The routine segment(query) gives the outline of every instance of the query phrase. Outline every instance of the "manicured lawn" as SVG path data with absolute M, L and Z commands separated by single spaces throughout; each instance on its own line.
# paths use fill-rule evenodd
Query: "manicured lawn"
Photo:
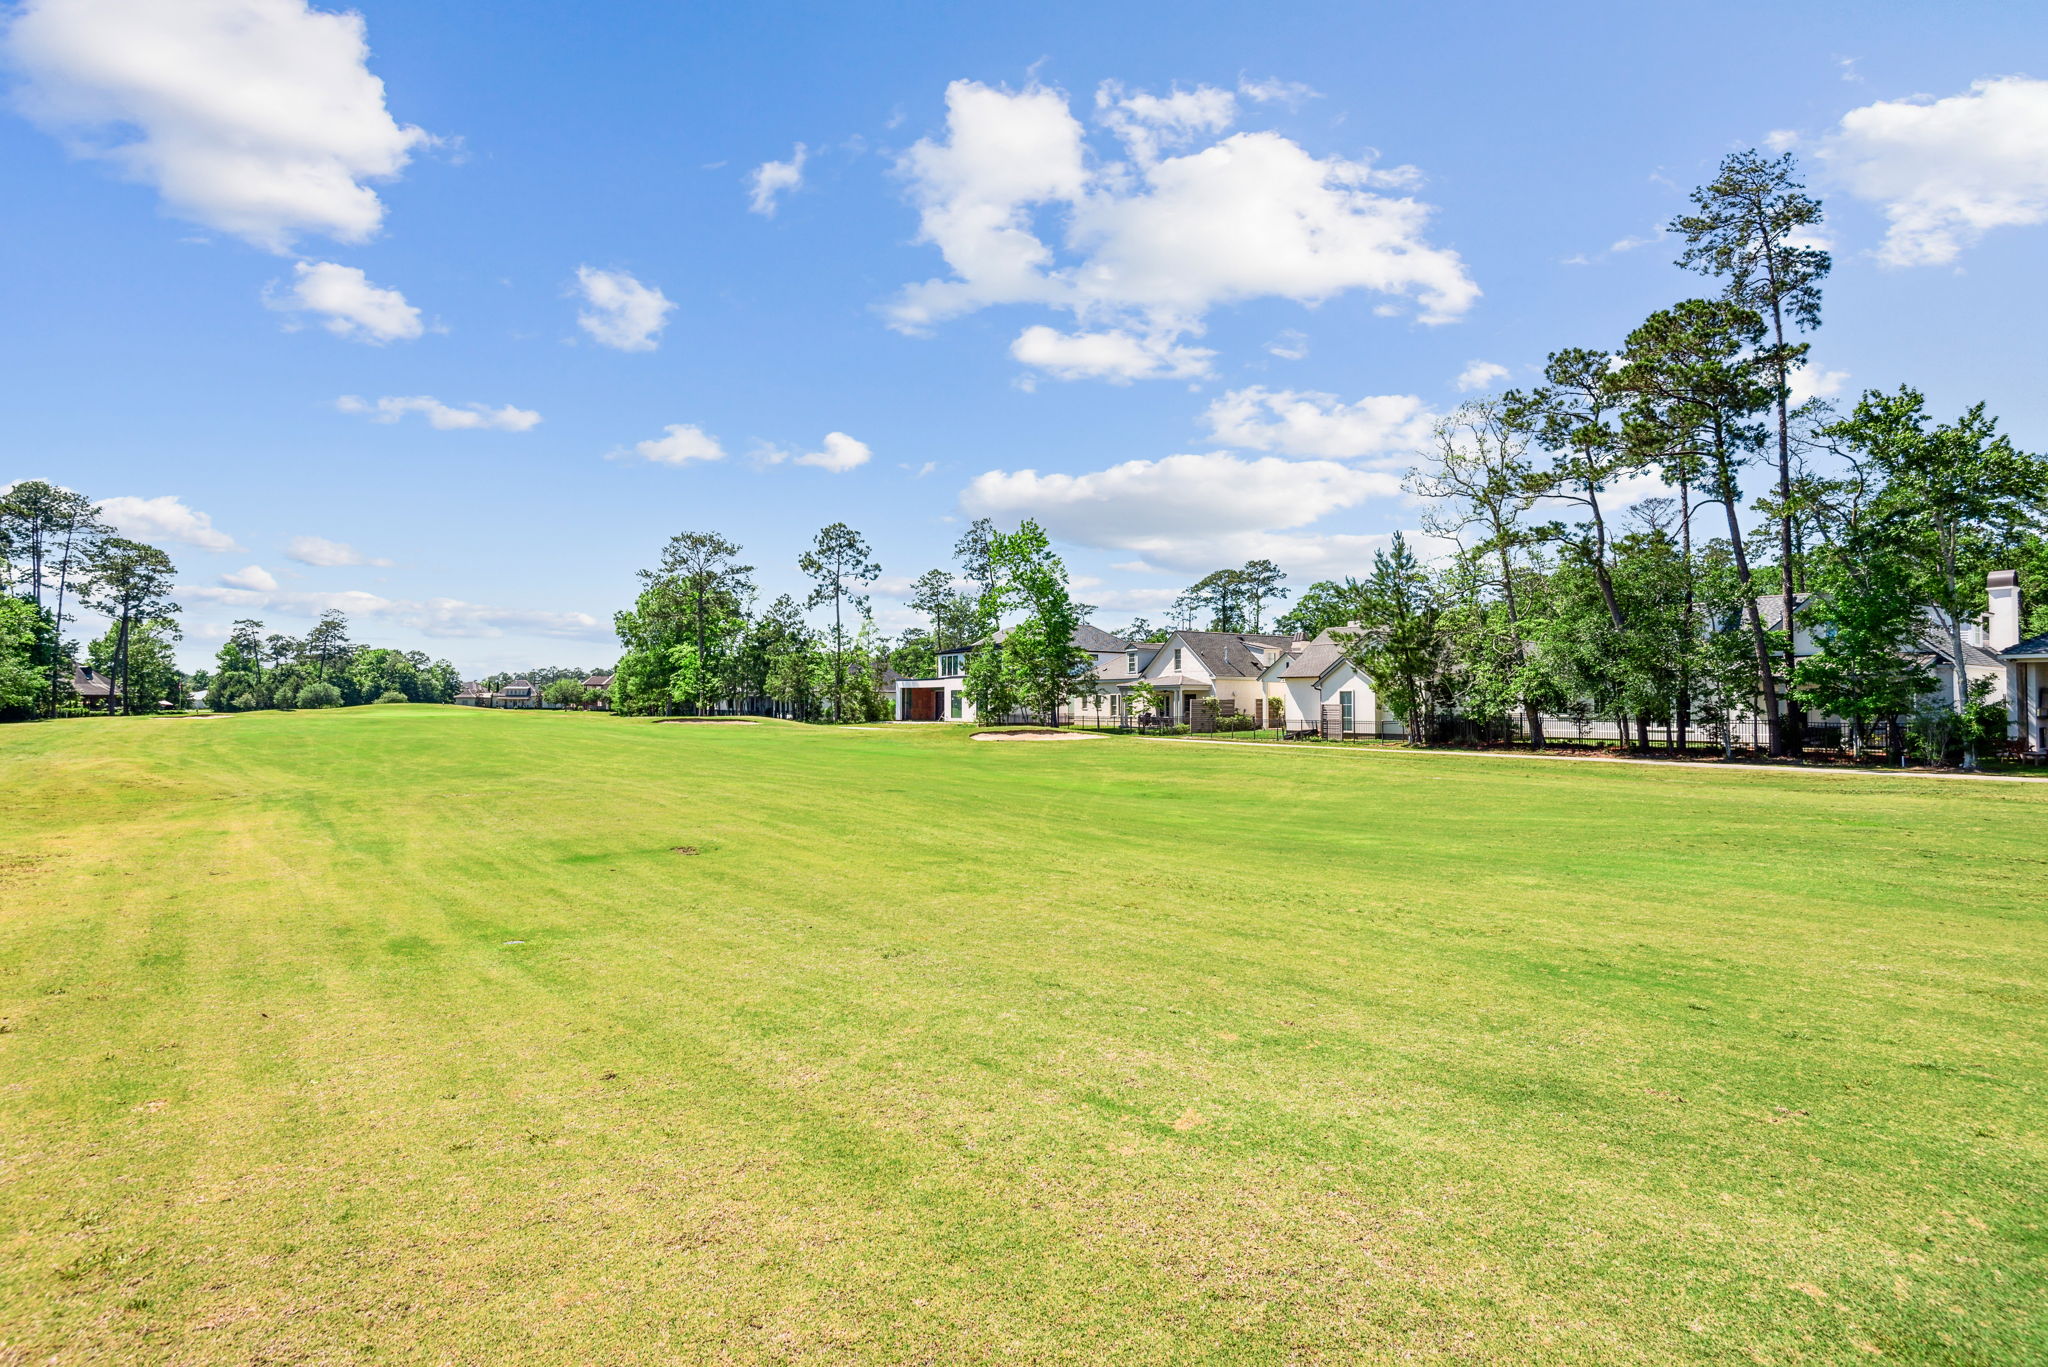
M 2024 1363 L 2048 1359 L 2043 1119 L 2048 1106 L 2048 787 L 1105 740 L 1070 744 L 970 744 L 961 729 L 656 726 L 601 716 L 381 706 L 331 713 L 0 728 L 0 1363 L 1033 1362 Z

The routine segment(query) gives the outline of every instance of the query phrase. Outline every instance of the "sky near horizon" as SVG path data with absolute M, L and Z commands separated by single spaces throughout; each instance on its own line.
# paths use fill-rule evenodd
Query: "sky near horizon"
M 1151 615 L 1203 572 L 1268 555 L 1300 585 L 1365 570 L 1373 548 L 1417 519 L 1399 479 L 1434 417 L 1475 396 L 1534 381 L 1549 350 L 1614 344 L 1650 310 L 1715 287 L 1677 268 L 1665 225 L 1728 151 L 1790 149 L 1826 208 L 1835 265 L 1803 390 L 1839 396 L 1911 382 L 1943 417 L 1981 399 L 2025 448 L 2048 446 L 2039 325 L 2048 297 L 2048 10 L 1999 4 L 1721 4 L 1707 24 L 1683 6 L 1068 4 L 1020 6 L 364 3 L 348 11 L 302 0 L 39 0 L 0 9 L 7 106 L 2 116 L 0 482 L 39 477 L 84 490 L 178 561 L 187 666 L 208 664 L 231 619 L 299 633 L 328 605 L 349 612 L 358 639 L 450 657 L 465 673 L 613 661 L 612 619 L 671 533 L 715 529 L 743 545 L 765 595 L 804 589 L 794 562 L 820 526 L 842 520 L 865 533 L 884 569 L 874 607 L 885 630 L 913 623 L 899 596 L 978 515 L 1044 523 L 1101 626 Z

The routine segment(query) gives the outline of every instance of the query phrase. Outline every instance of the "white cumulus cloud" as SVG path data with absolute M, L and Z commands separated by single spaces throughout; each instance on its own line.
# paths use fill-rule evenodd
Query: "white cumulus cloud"
M 36 123 L 65 138 L 75 152 L 116 166 L 125 177 L 155 187 L 168 211 L 281 253 L 303 232 L 356 243 L 377 233 L 385 208 L 367 182 L 397 176 L 428 134 L 395 121 L 386 108 L 384 83 L 370 72 L 362 16 L 315 9 L 303 0 L 29 0 L 6 31 L 5 55 L 24 78 L 16 100 Z
M 1013 358 L 1065 380 L 1097 378 L 1123 385 L 1140 378 L 1190 378 L 1209 374 L 1213 350 L 1176 345 L 1170 335 L 1141 336 L 1119 329 L 1091 332 L 1064 333 L 1043 324 L 1027 327 L 1011 345 Z
M 1882 101 L 1850 111 L 1816 149 L 1832 175 L 1852 193 L 1879 206 L 1890 224 L 1878 260 L 1896 266 L 1947 264 L 1991 229 L 2048 223 L 2048 80 L 2008 76 L 1976 81 L 1967 93 L 1943 98 Z
M 1370 498 L 1399 496 L 1398 476 L 1326 460 L 1295 461 L 1269 456 L 1249 459 L 1225 453 L 1171 455 L 1157 460 L 1135 460 L 1080 475 L 1025 470 L 984 472 L 960 496 L 965 513 L 1002 519 L 1036 517 L 1052 536 L 1083 546 L 1140 552 L 1147 564 L 1190 569 L 1265 556 L 1295 567 L 1323 566 L 1383 543 L 1385 538 L 1293 532 L 1332 511 L 1350 508 Z
M 145 542 L 172 541 L 207 551 L 228 551 L 240 549 L 233 538 L 213 526 L 210 515 L 189 507 L 175 495 L 166 495 L 154 498 L 119 496 L 100 501 L 101 514 L 124 536 Z
M 1456 385 L 1461 392 L 1487 389 L 1510 377 L 1511 372 L 1504 366 L 1484 360 L 1474 360 L 1467 365 L 1457 378 Z
M 224 573 L 220 578 L 221 585 L 233 588 L 255 591 L 275 591 L 279 586 L 276 578 L 260 565 L 252 564 L 240 570 Z
M 824 469 L 834 473 L 845 473 L 866 463 L 871 459 L 872 452 L 866 444 L 842 432 L 834 431 L 825 436 L 820 450 L 796 456 L 795 463 Z
M 418 338 L 424 330 L 419 309 L 408 304 L 401 292 L 370 283 L 363 270 L 334 263 L 301 261 L 294 265 L 295 277 L 286 291 L 273 287 L 266 295 L 266 303 L 276 310 L 321 315 L 322 326 L 339 337 L 374 344 Z
M 393 424 L 409 413 L 423 414 L 432 428 L 439 430 L 496 430 L 521 432 L 530 430 L 542 421 L 540 413 L 509 405 L 493 408 L 486 404 L 473 402 L 459 407 L 448 405 L 431 396 L 383 397 L 371 402 L 352 394 L 336 399 L 336 407 L 343 412 L 366 415 L 376 422 Z
M 1788 377 L 1791 402 L 1798 404 L 1816 398 L 1829 398 L 1840 394 L 1851 375 L 1848 371 L 1823 369 L 1810 365 L 1805 365 L 1791 372 Z
M 611 640 L 612 626 L 589 613 L 503 608 L 450 598 L 396 599 L 362 590 L 323 592 L 268 591 L 249 588 L 180 585 L 177 590 L 180 598 L 220 604 L 243 612 L 266 611 L 311 619 L 328 610 L 339 610 L 352 618 L 363 617 L 392 621 L 434 638 L 491 638 L 511 632 L 569 639 Z
M 718 439 L 697 426 L 688 424 L 672 424 L 665 427 L 661 436 L 637 442 L 629 453 L 652 463 L 682 466 L 697 462 L 723 461 L 728 455 Z M 613 452 L 612 459 L 628 458 L 628 452 Z
M 1416 395 L 1367 396 L 1349 404 L 1331 394 L 1308 391 L 1275 390 L 1254 386 L 1224 393 L 1203 414 L 1213 441 L 1227 445 L 1294 456 L 1342 459 L 1401 456 L 1425 446 L 1437 415 Z
M 1070 311 L 1092 332 L 1121 329 L 1151 339 L 1199 332 L 1209 309 L 1264 296 L 1313 304 L 1354 289 L 1386 296 L 1393 313 L 1412 308 L 1424 322 L 1449 322 L 1469 308 L 1480 294 L 1457 254 L 1427 240 L 1431 208 L 1401 191 L 1417 181 L 1413 168 L 1379 168 L 1370 159 L 1319 158 L 1276 132 L 1242 131 L 1191 147 L 1226 128 L 1236 103 L 1230 93 L 1206 88 L 1157 97 L 1106 86 L 1101 96 L 1106 120 L 1131 145 L 1131 160 L 1091 164 L 1086 134 L 1061 91 L 1034 86 L 1015 93 L 962 79 L 948 86 L 946 137 L 921 139 L 897 163 L 920 214 L 920 239 L 937 247 L 952 274 L 907 287 L 889 308 L 892 324 L 909 332 L 994 304 L 1036 304 Z M 1060 223 L 1059 238 L 1040 237 L 1040 215 Z
M 576 319 L 585 332 L 602 345 L 624 351 L 648 351 L 657 348 L 659 336 L 675 306 L 658 288 L 639 281 L 628 272 L 598 269 L 586 265 L 577 267 L 577 288 L 585 306 Z
M 368 557 L 350 544 L 312 535 L 301 535 L 293 538 L 287 545 L 286 556 L 301 563 L 318 567 L 369 566 L 388 566 L 393 563 L 387 559 Z
M 798 142 L 789 161 L 768 161 L 755 168 L 748 176 L 750 212 L 771 217 L 776 213 L 779 195 L 801 189 L 807 153 L 805 144 Z
M 1176 87 L 1163 97 L 1142 91 L 1126 94 L 1120 83 L 1108 80 L 1098 88 L 1095 99 L 1100 120 L 1121 140 L 1134 158 L 1144 162 L 1155 161 L 1162 149 L 1186 146 L 1202 133 L 1216 133 L 1231 126 L 1237 117 L 1236 96 L 1230 91 L 1202 85 L 1186 92 Z

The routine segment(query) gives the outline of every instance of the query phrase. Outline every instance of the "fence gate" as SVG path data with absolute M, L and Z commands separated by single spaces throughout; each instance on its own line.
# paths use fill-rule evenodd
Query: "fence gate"
M 1344 738 L 1342 709 L 1341 704 L 1334 702 L 1326 702 L 1320 706 L 1320 736 L 1323 740 L 1340 741 Z

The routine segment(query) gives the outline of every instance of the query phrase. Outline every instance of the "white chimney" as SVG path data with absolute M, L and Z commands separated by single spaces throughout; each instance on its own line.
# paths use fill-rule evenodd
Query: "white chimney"
M 1991 650 L 2001 651 L 2015 645 L 2020 639 L 2021 607 L 2017 573 L 2012 570 L 1997 570 L 1986 576 L 1989 601 L 1984 645 Z

